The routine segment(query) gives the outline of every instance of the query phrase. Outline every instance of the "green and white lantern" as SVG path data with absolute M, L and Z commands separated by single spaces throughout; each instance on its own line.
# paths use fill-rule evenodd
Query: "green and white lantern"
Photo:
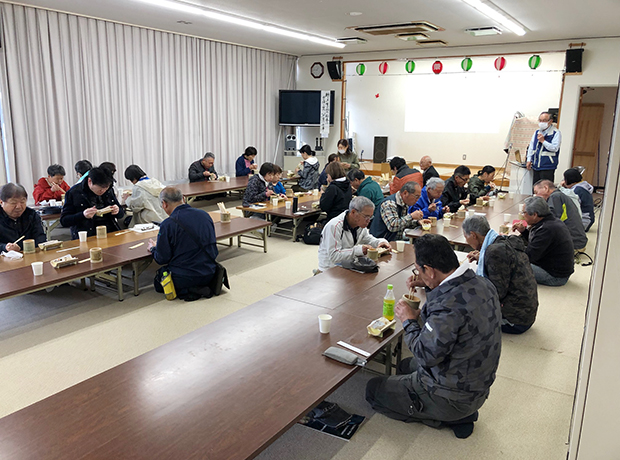
M 365 64 L 361 63 L 356 66 L 356 73 L 360 76 L 361 76 L 365 73 L 366 69 L 366 68 Z
M 411 73 L 414 72 L 415 68 L 415 62 L 412 60 L 410 60 L 406 62 L 405 69 L 407 73 Z
M 471 70 L 473 63 L 473 62 L 471 58 L 464 58 L 461 63 L 461 66 L 462 70 L 467 72 L 467 71 Z
M 540 65 L 542 61 L 540 56 L 538 55 L 532 55 L 529 60 L 528 63 L 529 67 L 533 70 L 537 69 Z

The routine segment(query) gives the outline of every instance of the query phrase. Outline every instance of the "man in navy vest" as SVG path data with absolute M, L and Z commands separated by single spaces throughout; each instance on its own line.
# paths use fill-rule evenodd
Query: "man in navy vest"
M 528 148 L 527 159 L 527 169 L 533 170 L 533 185 L 540 180 L 546 179 L 554 182 L 554 173 L 558 166 L 558 160 L 560 151 L 561 137 L 561 133 L 553 126 L 552 117 L 548 112 L 542 112 L 538 118 L 539 124 L 539 129 L 535 132 Z

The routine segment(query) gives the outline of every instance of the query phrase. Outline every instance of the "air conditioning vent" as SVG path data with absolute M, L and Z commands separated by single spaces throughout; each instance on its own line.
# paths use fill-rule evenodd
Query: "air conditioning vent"
M 449 44 L 448 43 L 442 40 L 423 40 L 417 42 L 419 46 L 429 47 L 438 46 L 446 46 Z
M 339 43 L 350 44 L 363 44 L 367 43 L 367 40 L 363 38 L 359 37 L 347 37 L 345 38 L 339 38 L 335 40 Z
M 388 35 L 397 34 L 420 33 L 443 31 L 444 29 L 426 21 L 413 21 L 409 22 L 388 24 L 379 25 L 359 26 L 350 27 L 350 28 L 360 32 L 367 33 L 373 35 Z
M 396 38 L 406 41 L 415 41 L 426 40 L 430 37 L 426 34 L 422 33 L 407 33 L 405 34 L 398 34 L 397 33 Z

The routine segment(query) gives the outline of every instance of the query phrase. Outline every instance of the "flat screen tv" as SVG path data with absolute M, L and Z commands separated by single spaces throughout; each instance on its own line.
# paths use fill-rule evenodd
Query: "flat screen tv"
M 279 95 L 279 124 L 289 126 L 320 126 L 320 102 L 321 90 L 280 90 Z M 334 103 L 335 93 L 332 89 L 330 92 L 330 125 L 334 125 Z

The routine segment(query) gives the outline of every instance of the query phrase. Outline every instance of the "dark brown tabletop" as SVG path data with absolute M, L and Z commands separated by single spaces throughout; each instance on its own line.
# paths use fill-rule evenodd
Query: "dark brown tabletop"
M 184 183 L 175 185 L 182 193 L 186 197 L 193 197 L 212 194 L 244 189 L 247 187 L 248 181 L 248 176 L 243 177 L 231 177 L 230 182 L 222 181 L 206 181 L 190 183 Z
M 393 333 L 382 340 L 367 335 L 367 319 L 341 312 L 333 313 L 331 334 L 319 334 L 317 316 L 329 310 L 276 296 L 272 296 L 167 344 L 10 415 L 0 420 L 0 459 L 129 459 L 242 459 L 254 457 L 309 410 L 358 370 L 321 356 L 324 350 L 342 340 L 374 354 L 398 335 Z

